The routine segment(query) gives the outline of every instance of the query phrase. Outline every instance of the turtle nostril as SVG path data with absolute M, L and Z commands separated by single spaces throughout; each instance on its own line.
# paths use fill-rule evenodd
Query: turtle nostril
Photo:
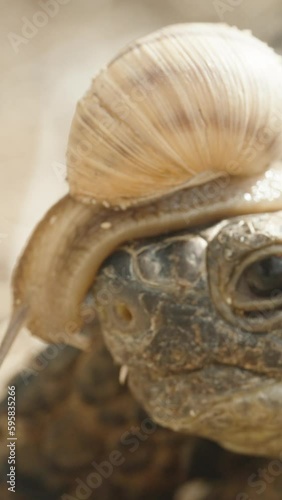
M 133 315 L 131 311 L 126 304 L 121 302 L 122 303 L 117 303 L 115 306 L 115 311 L 118 317 L 124 321 L 128 323 L 132 321 L 133 319 Z

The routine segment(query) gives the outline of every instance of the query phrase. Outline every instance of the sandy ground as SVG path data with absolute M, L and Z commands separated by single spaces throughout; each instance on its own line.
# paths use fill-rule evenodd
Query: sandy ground
M 15 3 L 10 0 L 0 0 L 1 19 L 0 80 L 1 117 L 0 128 L 1 141 L 0 160 L 1 164 L 0 177 L 1 192 L 0 203 L 0 307 L 0 336 L 4 330 L 10 307 L 10 276 L 17 257 L 33 227 L 49 206 L 66 192 L 67 186 L 64 180 L 65 164 L 64 156 L 70 123 L 76 102 L 89 85 L 91 77 L 126 43 L 139 36 L 169 24 L 180 22 L 199 21 L 224 22 L 251 30 L 282 52 L 282 0 L 217 0 L 213 1 L 197 0 L 130 0 L 20 0 Z M 27 359 L 43 345 L 29 336 L 26 332 L 22 332 L 1 371 L 0 390 L 5 391 L 8 377 L 23 366 Z

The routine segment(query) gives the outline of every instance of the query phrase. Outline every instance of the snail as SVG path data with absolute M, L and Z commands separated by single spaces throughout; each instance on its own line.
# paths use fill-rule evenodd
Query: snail
M 81 348 L 87 347 L 89 341 L 83 333 L 82 305 L 102 263 L 118 246 L 129 240 L 158 235 L 243 214 L 277 211 L 282 209 L 282 171 L 280 162 L 282 150 L 282 67 L 280 58 L 271 48 L 248 33 L 223 24 L 180 24 L 162 29 L 129 45 L 95 77 L 88 91 L 78 104 L 71 127 L 67 151 L 69 194 L 52 207 L 34 231 L 15 269 L 13 279 L 14 311 L 0 350 L 2 362 L 19 329 L 24 325 L 35 335 L 49 342 L 65 341 Z M 215 182 L 224 180 L 224 187 L 213 197 L 208 195 Z M 200 195 L 201 203 L 192 202 Z
M 185 24 L 168 27 L 130 44 L 94 79 L 89 90 L 78 104 L 72 124 L 67 151 L 69 194 L 52 207 L 34 231 L 15 269 L 13 279 L 14 311 L 0 350 L 0 363 L 23 324 L 46 342 L 65 343 L 91 351 L 94 339 L 105 343 L 116 364 L 121 365 L 120 383 L 127 377 L 130 391 L 156 423 L 176 431 L 213 439 L 232 451 L 281 457 L 281 333 L 282 177 L 282 67 L 280 57 L 269 47 L 246 32 L 221 24 Z M 117 290 L 118 299 L 99 304 L 99 291 L 110 286 Z M 85 307 L 94 296 L 96 317 L 91 325 L 85 315 Z

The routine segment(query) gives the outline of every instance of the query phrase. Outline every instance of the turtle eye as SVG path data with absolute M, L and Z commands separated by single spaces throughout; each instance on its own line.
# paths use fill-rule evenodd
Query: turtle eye
M 246 282 L 252 292 L 259 297 L 268 298 L 272 298 L 273 292 L 282 291 L 282 254 L 280 255 L 274 255 L 264 258 L 253 263 L 248 267 L 246 268 L 244 273 Z

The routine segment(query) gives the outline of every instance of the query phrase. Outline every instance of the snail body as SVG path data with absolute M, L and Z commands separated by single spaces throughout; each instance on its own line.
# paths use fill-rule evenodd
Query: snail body
M 67 153 L 68 175 L 70 193 L 53 207 L 39 224 L 31 238 L 15 270 L 13 280 L 15 316 L 24 314 L 24 321 L 31 332 L 47 341 L 64 341 L 80 346 L 86 345 L 80 333 L 83 323 L 80 308 L 101 264 L 107 256 L 126 240 L 165 233 L 214 220 L 252 212 L 276 211 L 282 208 L 282 171 L 280 161 L 282 149 L 282 66 L 279 58 L 270 48 L 247 33 L 223 25 L 189 24 L 169 27 L 130 45 L 95 78 L 89 90 L 78 104 L 71 128 Z M 227 179 L 226 185 L 212 199 L 206 193 L 220 177 Z M 200 192 L 202 203 L 195 203 L 195 198 Z

